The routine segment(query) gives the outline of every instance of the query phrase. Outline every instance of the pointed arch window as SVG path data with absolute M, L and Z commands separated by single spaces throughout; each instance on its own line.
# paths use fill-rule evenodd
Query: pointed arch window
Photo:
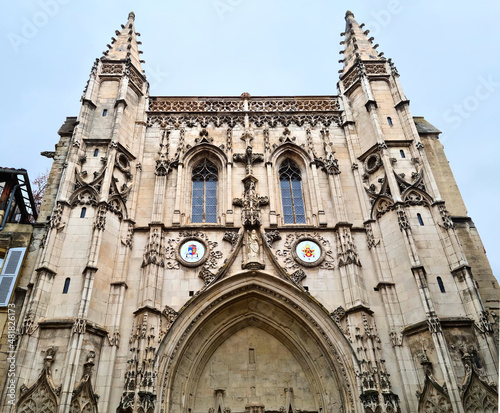
M 218 171 L 217 166 L 207 159 L 204 159 L 193 168 L 192 175 L 192 223 L 217 223 L 217 193 Z
M 301 174 L 300 170 L 292 160 L 286 159 L 282 164 L 279 170 L 279 175 L 283 210 L 284 224 L 291 224 L 306 223 L 305 216 L 305 212 L 301 180 Z

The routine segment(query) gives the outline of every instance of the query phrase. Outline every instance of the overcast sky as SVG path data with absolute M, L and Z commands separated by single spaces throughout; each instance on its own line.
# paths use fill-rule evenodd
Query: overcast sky
M 136 14 L 135 28 L 141 35 L 144 65 L 153 95 L 240 95 L 243 91 L 255 95 L 293 95 L 336 94 L 340 54 L 340 33 L 345 30 L 344 12 L 350 8 L 359 23 L 364 22 L 383 52 L 395 62 L 414 116 L 423 116 L 443 132 L 441 139 L 468 210 L 480 233 L 495 274 L 500 275 L 499 233 L 500 221 L 497 216 L 499 205 L 500 142 L 498 128 L 500 101 L 500 37 L 498 33 L 500 2 L 487 1 L 369 0 L 362 1 L 318 0 L 185 0 L 139 1 L 15 0 L 4 4 L 2 24 L 0 30 L 2 62 L 1 130 L 0 166 L 27 169 L 31 179 L 50 167 L 51 161 L 38 155 L 41 151 L 52 150 L 58 139 L 57 131 L 66 116 L 78 116 L 81 95 L 94 60 L 101 56 L 114 33 L 125 22 L 130 11 Z

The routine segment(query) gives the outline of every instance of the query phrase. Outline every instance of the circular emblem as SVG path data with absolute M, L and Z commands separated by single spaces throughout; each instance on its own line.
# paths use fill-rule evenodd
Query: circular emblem
M 319 265 L 323 261 L 324 257 L 324 253 L 322 249 L 318 243 L 314 239 L 310 238 L 299 238 L 294 244 L 292 248 L 292 254 L 295 260 L 300 264 L 304 266 L 314 266 Z
M 184 265 L 190 267 L 195 267 L 200 265 L 204 263 L 208 257 L 208 249 L 204 241 L 200 239 L 196 238 L 188 238 L 190 239 L 185 239 L 180 242 L 179 247 L 177 251 L 177 259 Z

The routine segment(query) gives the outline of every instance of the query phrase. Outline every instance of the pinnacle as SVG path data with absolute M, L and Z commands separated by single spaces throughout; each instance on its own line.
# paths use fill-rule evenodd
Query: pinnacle
M 128 19 L 126 25 L 121 25 L 121 30 L 115 30 L 115 37 L 111 37 L 111 44 L 107 44 L 108 50 L 103 53 L 105 60 L 119 60 L 121 61 L 129 59 L 132 65 L 141 73 L 142 73 L 141 63 L 145 63 L 140 57 L 143 51 L 139 51 L 138 46 L 141 42 L 137 41 L 137 36 L 140 36 L 140 33 L 136 33 L 134 25 L 135 17 L 135 12 L 129 12 Z
M 377 50 L 378 44 L 373 45 L 374 37 L 368 37 L 370 31 L 368 30 L 363 31 L 364 23 L 360 25 L 356 21 L 352 12 L 348 10 L 345 15 L 346 25 L 345 33 L 340 34 L 346 38 L 339 44 L 344 45 L 344 50 L 339 53 L 345 55 L 339 62 L 345 64 L 342 73 L 346 73 L 355 63 L 358 60 L 366 61 L 379 60 L 386 60 L 382 57 L 384 53 L 378 53 Z

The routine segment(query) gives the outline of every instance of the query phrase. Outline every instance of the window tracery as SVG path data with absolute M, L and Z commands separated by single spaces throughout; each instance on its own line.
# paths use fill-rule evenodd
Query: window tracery
M 194 223 L 217 223 L 217 194 L 218 172 L 216 165 L 206 158 L 196 165 L 192 171 L 192 212 L 191 221 Z
M 290 159 L 286 159 L 281 165 L 279 172 L 284 224 L 293 224 L 306 223 L 304 203 L 302 188 L 302 179 L 300 170 L 294 162 Z

